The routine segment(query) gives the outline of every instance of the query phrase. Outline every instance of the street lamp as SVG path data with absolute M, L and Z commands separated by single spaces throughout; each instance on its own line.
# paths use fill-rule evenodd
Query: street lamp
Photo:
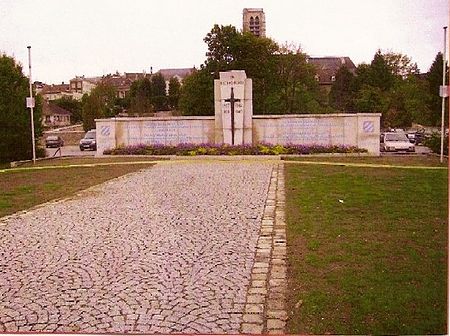
M 32 86 L 31 64 L 31 46 L 27 46 L 28 50 L 29 66 L 29 87 L 30 95 L 27 99 L 26 106 L 27 104 L 27 108 L 30 108 L 31 122 L 32 143 L 33 163 L 34 165 L 36 162 L 36 155 L 35 142 L 34 121 L 34 110 L 35 102 L 33 97 Z

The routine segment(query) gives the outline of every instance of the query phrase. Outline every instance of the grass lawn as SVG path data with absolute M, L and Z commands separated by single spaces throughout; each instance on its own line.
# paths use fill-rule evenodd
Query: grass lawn
M 288 294 L 288 333 L 342 334 L 446 334 L 447 238 L 447 170 L 350 167 L 286 163 L 286 207 L 288 243 L 288 265 L 289 287 Z M 417 160 L 400 157 L 400 163 L 408 161 L 408 165 L 424 165 L 423 158 Z M 340 158 L 346 162 L 367 162 L 374 158 Z M 398 158 L 379 158 L 384 162 L 399 163 Z
M 86 159 L 74 159 L 75 161 L 61 159 L 57 159 L 48 161 L 39 161 L 36 167 L 43 167 L 49 164 L 49 162 L 53 165 L 61 165 L 62 168 L 33 170 L 9 170 L 0 174 L 0 217 L 14 213 L 51 200 L 67 197 L 72 195 L 79 191 L 113 178 L 139 170 L 151 166 L 151 164 L 112 165 L 92 167 L 65 167 L 70 164 L 106 163 L 93 158 Z M 138 161 L 132 158 L 127 161 Z M 112 160 L 122 162 L 124 160 Z
M 447 167 L 448 163 L 448 159 L 444 157 L 444 162 L 441 164 L 438 156 L 431 156 L 425 155 L 415 156 L 411 155 L 395 156 L 390 155 L 376 157 L 366 156 L 347 157 L 345 156 L 306 156 L 291 157 L 287 156 L 283 157 L 285 161 L 295 161 L 322 162 L 345 163 L 368 164 L 388 165 L 399 166 L 422 166 L 443 167 Z

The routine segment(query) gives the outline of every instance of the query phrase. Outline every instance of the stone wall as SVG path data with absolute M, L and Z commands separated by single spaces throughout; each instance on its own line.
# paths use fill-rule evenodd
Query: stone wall
M 380 114 L 359 114 L 295 115 L 266 115 L 252 116 L 252 143 L 290 144 L 319 145 L 342 145 L 355 146 L 367 149 L 370 154 L 379 155 L 380 119 Z M 138 118 L 117 118 L 96 120 L 98 151 L 100 155 L 107 149 L 123 146 L 142 144 L 153 144 L 176 145 L 182 143 L 222 143 L 216 133 L 217 120 L 212 117 L 172 117 L 158 118 L 154 117 Z
M 368 114 L 340 114 L 308 115 L 275 115 L 253 116 L 253 139 L 254 143 L 287 144 L 349 145 L 367 149 L 370 154 L 379 155 L 380 119 L 381 114 L 372 113 Z
M 121 146 L 144 144 L 152 144 L 175 145 L 182 143 L 192 143 L 196 144 L 207 143 L 215 143 L 214 137 L 215 119 L 212 117 L 169 117 L 123 118 L 101 119 L 96 120 L 97 138 L 97 153 L 101 155 L 104 150 Z

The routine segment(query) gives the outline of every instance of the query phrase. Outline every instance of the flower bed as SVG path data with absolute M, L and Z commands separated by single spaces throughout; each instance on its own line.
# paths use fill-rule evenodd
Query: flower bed
M 287 155 L 292 154 L 296 155 L 309 154 L 332 153 L 367 153 L 366 149 L 358 148 L 354 146 L 347 146 L 337 145 L 333 146 L 315 145 L 296 145 L 292 144 L 284 145 L 259 144 L 255 145 L 247 145 L 233 146 L 225 144 L 215 145 L 217 144 L 180 144 L 176 146 L 169 146 L 157 144 L 153 145 L 147 145 L 141 144 L 122 147 L 118 147 L 110 150 L 105 150 L 103 154 L 108 155 L 172 155 L 185 156 L 208 155 Z

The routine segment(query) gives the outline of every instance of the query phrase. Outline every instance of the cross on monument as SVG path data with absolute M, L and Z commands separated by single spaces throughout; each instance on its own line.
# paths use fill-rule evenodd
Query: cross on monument
M 230 97 L 229 99 L 225 99 L 225 102 L 229 102 L 231 106 L 231 131 L 232 141 L 232 145 L 234 145 L 234 135 L 235 131 L 234 114 L 234 109 L 235 105 L 233 105 L 237 102 L 240 102 L 240 99 L 236 99 L 235 100 L 233 87 L 231 87 L 231 92 Z

